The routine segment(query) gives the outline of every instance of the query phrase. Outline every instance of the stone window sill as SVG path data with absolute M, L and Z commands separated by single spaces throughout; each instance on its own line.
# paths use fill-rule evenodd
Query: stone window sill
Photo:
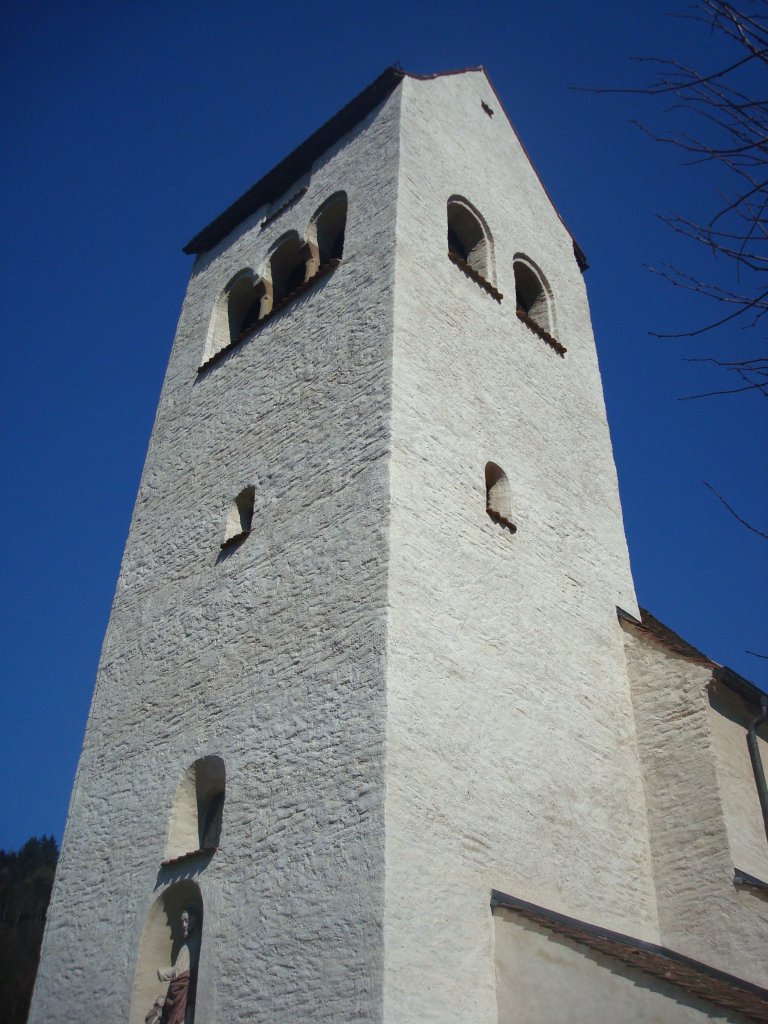
M 737 868 L 734 871 L 733 885 L 737 888 L 745 888 L 758 891 L 765 896 L 768 895 L 768 883 Z
M 212 856 L 219 848 L 215 846 L 197 849 L 193 851 L 189 851 L 176 857 L 165 859 L 161 861 L 161 867 L 173 866 L 199 857 L 208 856 Z
M 477 284 L 498 302 L 502 301 L 503 295 L 488 281 L 480 274 L 476 271 L 464 260 L 449 250 L 448 257 L 463 273 Z
M 495 523 L 507 529 L 512 533 L 516 533 L 517 529 L 516 525 L 496 511 L 491 508 L 487 508 L 486 511 L 490 519 Z
M 516 313 L 518 319 L 534 333 L 543 340 L 551 347 L 563 358 L 567 350 L 565 347 L 534 321 L 526 314 L 524 310 L 518 307 Z
M 241 531 L 228 538 L 220 544 L 220 549 L 226 549 L 234 546 L 245 540 L 250 534 L 250 529 L 245 531 Z
M 311 278 L 289 293 L 267 314 L 252 328 L 245 332 L 212 355 L 198 367 L 198 374 L 208 369 L 213 365 L 221 360 L 226 355 L 256 334 L 280 312 L 293 302 L 300 296 L 308 291 L 321 279 L 332 273 L 342 262 L 338 259 L 331 259 L 320 265 L 315 273 Z

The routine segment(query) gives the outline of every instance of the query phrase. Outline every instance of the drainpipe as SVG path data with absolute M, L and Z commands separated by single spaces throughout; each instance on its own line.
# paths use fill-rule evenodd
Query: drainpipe
M 768 695 L 761 695 L 760 704 L 760 712 L 748 727 L 747 732 L 747 743 L 761 807 L 766 838 L 768 839 L 768 789 L 758 744 L 757 730 L 768 718 Z

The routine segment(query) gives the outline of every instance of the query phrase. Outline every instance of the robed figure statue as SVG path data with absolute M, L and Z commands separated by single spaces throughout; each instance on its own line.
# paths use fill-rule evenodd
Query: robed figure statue
M 169 983 L 165 996 L 160 996 L 147 1016 L 145 1024 L 185 1024 L 185 1020 L 191 1021 L 194 1010 L 197 969 L 200 945 L 199 913 L 191 907 L 181 913 L 181 932 L 183 941 L 172 967 L 157 969 L 158 979 Z M 187 1019 L 188 1010 L 192 1012 Z

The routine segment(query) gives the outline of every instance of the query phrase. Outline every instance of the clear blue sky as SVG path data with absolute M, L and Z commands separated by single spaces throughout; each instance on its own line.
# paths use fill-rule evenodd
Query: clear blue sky
M 654 614 L 716 660 L 765 685 L 767 664 L 743 652 L 765 649 L 767 544 L 737 525 L 701 483 L 709 479 L 743 515 L 765 524 L 765 401 L 755 397 L 678 401 L 717 382 L 704 369 L 681 361 L 686 354 L 754 355 L 759 343 L 739 330 L 694 342 L 659 341 L 648 331 L 698 326 L 710 312 L 648 272 L 645 266 L 667 260 L 709 272 L 711 264 L 670 234 L 655 215 L 675 210 L 702 216 L 709 208 L 711 182 L 629 124 L 631 116 L 664 127 L 661 106 L 641 99 L 571 91 L 570 85 L 638 84 L 648 72 L 630 63 L 631 55 L 675 54 L 704 63 L 717 59 L 707 34 L 666 16 L 675 0 L 640 4 L 541 2 L 340 3 L 170 2 L 142 0 L 64 3 L 6 0 L 0 13 L 3 108 L 3 345 L 2 662 L 3 685 L 0 847 L 14 848 L 32 834 L 62 832 L 102 641 L 155 409 L 191 262 L 180 250 L 187 240 L 390 63 L 421 73 L 484 64 L 555 201 L 592 264 L 587 277 L 639 600 Z

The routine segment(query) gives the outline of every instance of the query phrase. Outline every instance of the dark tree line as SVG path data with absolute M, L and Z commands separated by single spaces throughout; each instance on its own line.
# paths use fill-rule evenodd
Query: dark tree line
M 58 855 L 58 848 L 54 837 L 31 838 L 16 852 L 0 851 L 0 1019 L 6 1024 L 24 1024 L 27 1017 L 39 956 L 48 905 L 50 898 Z

